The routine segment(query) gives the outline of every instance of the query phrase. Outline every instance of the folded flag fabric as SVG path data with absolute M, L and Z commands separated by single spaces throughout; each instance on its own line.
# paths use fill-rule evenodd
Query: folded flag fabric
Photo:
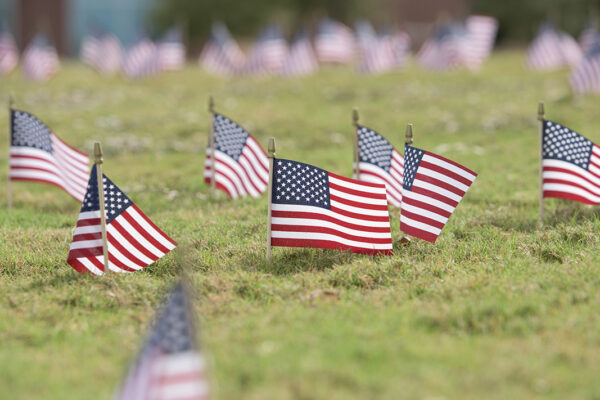
M 393 251 L 385 185 L 345 178 L 311 165 L 284 159 L 273 159 L 273 176 L 271 222 L 271 246 L 324 248 L 344 250 L 372 255 L 381 254 L 391 255 Z
M 543 125 L 542 155 L 543 159 L 543 197 L 548 198 L 557 198 L 569 200 L 595 205 L 600 204 L 600 147 L 578 133 L 552 121 L 544 120 Z
M 57 73 L 60 67 L 60 62 L 55 48 L 50 44 L 46 35 L 38 34 L 32 40 L 23 53 L 22 62 L 23 71 L 28 79 L 35 81 L 43 81 L 47 80 Z
M 433 153 L 413 147 L 405 144 L 405 151 L 400 230 L 410 235 L 434 243 L 437 239 L 443 228 L 468 189 L 476 178 L 476 173 L 457 163 Z
M 204 357 L 198 349 L 196 343 L 196 336 L 189 296 L 184 289 L 184 285 L 180 282 L 172 291 L 157 319 L 137 359 L 131 367 L 123 384 L 115 398 L 121 400 L 203 400 L 208 398 L 209 389 Z
M 235 198 L 247 196 L 258 197 L 267 189 L 269 165 L 267 155 L 255 139 L 242 127 L 230 119 L 220 114 L 215 113 L 213 126 L 215 149 L 215 185 L 227 193 L 230 197 Z M 207 149 L 204 174 L 205 182 L 210 184 L 212 179 L 211 166 L 211 150 L 209 146 Z
M 0 77 L 8 74 L 14 70 L 18 64 L 19 58 L 18 49 L 12 35 L 8 29 L 2 29 L 0 32 Z
M 396 207 L 400 207 L 402 198 L 402 185 L 403 165 L 404 161 L 402 155 L 382 136 L 373 130 L 363 126 L 357 126 L 359 157 L 358 180 L 381 184 L 385 184 L 386 188 L 388 203 Z
M 103 180 L 106 222 L 107 246 L 110 270 L 117 272 L 133 272 L 151 264 L 176 247 L 177 243 L 170 238 L 161 230 L 109 179 L 103 174 Z M 104 272 L 104 262 L 99 198 L 96 165 L 92 169 L 68 256 L 67 263 L 80 273 L 88 272 L 101 276 Z
M 89 168 L 89 156 L 73 148 L 59 138 L 44 124 L 37 118 L 31 114 L 23 111 L 12 109 L 11 114 L 10 128 L 11 135 L 10 158 L 10 169 L 9 176 L 12 181 L 29 181 L 45 183 L 59 187 L 80 202 L 82 202 L 87 188 L 87 179 Z

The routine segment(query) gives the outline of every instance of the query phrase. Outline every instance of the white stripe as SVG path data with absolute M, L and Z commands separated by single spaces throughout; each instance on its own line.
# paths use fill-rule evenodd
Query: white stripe
M 134 257 L 138 259 L 143 263 L 142 267 L 149 265 L 154 262 L 154 261 L 149 258 L 139 251 L 136 246 L 124 237 L 117 230 L 112 224 L 107 224 L 107 233 L 113 236 L 119 244 L 123 247 Z M 113 246 L 109 242 L 109 246 L 111 249 L 111 251 L 116 251 Z
M 51 133 L 51 136 L 53 147 L 55 146 L 59 147 L 62 152 L 74 161 L 78 162 L 83 165 L 87 168 L 89 168 L 89 157 L 73 149 L 65 143 L 53 133 Z
M 89 226 L 84 226 L 76 227 L 74 231 L 74 235 L 84 234 L 101 232 L 101 226 L 99 225 L 91 225 Z
M 333 229 L 346 234 L 357 236 L 361 236 L 367 240 L 370 238 L 391 238 L 390 232 L 373 232 L 353 229 L 344 227 L 335 223 L 318 219 L 304 218 L 290 218 L 272 217 L 272 224 L 296 226 L 315 226 Z
M 96 275 L 104 275 L 103 271 L 96 267 L 91 261 L 84 257 L 82 258 L 77 258 L 77 260 L 83 264 L 90 272 Z
M 130 215 L 142 228 L 146 232 L 157 241 L 166 248 L 170 250 L 174 249 L 176 246 L 167 239 L 163 234 L 159 232 L 146 221 L 138 212 L 135 208 L 130 207 L 126 212 L 130 214 Z
M 444 224 L 448 221 L 448 218 L 444 216 L 430 211 L 416 206 L 410 205 L 406 203 L 402 203 L 402 211 L 412 212 L 413 213 L 425 217 L 435 220 Z
M 344 204 L 334 200 L 330 200 L 331 206 L 336 207 L 340 209 L 358 214 L 373 216 L 380 216 L 382 217 L 389 216 L 389 210 L 372 210 L 364 208 L 360 208 Z
M 368 185 L 361 185 L 360 182 L 350 182 L 336 178 L 329 173 L 329 182 L 351 189 L 360 191 L 365 192 L 371 194 L 376 194 L 385 195 L 385 186 L 379 187 L 375 187 Z
M 141 245 L 147 250 L 159 258 L 165 255 L 165 253 L 156 248 L 156 247 L 145 238 L 127 221 L 123 215 L 123 213 L 110 223 L 117 221 L 123 228 L 126 231 Z M 136 244 L 131 244 L 134 246 Z
M 458 195 L 447 190 L 439 186 L 422 180 L 418 178 L 413 180 L 413 187 L 417 187 L 425 189 L 436 193 L 458 202 L 462 199 L 462 196 Z
M 306 232 L 272 231 L 272 237 L 275 238 L 290 239 L 323 240 L 332 241 L 344 245 L 366 249 L 379 250 L 392 249 L 392 244 L 380 244 L 349 240 L 336 235 L 320 233 Z
M 451 214 L 455 209 L 455 207 L 446 203 L 437 200 L 427 196 L 407 190 L 403 191 L 404 198 L 412 199 L 418 201 L 434 206 L 447 211 Z
M 93 211 L 80 212 L 78 219 L 79 220 L 84 220 L 100 218 L 100 212 L 97 210 Z
M 470 187 L 448 176 L 432 170 L 425 167 L 420 166 L 418 169 L 418 173 L 428 176 L 446 183 L 457 188 L 465 193 L 468 189 Z
M 554 183 L 550 184 L 546 182 L 543 186 L 543 191 L 555 191 L 573 194 L 583 197 L 595 203 L 600 203 L 600 197 L 592 195 L 588 191 L 572 186 L 565 184 L 558 184 Z
M 441 229 L 419 222 L 409 218 L 406 216 L 401 214 L 400 218 L 401 222 L 414 228 L 418 229 L 435 234 L 437 236 L 439 236 Z
M 477 177 L 464 169 L 456 166 L 445 161 L 437 157 L 430 156 L 429 154 L 425 153 L 422 159 L 423 160 L 455 173 L 467 179 L 472 182 Z
M 259 197 L 260 195 L 252 185 L 240 165 L 232 158 L 226 154 L 216 149 L 215 153 L 216 157 L 216 161 L 228 167 L 236 173 L 236 177 L 235 182 L 238 183 L 239 181 L 239 191 L 246 193 L 254 197 Z
M 124 265 L 129 268 L 137 270 L 141 269 L 149 264 L 142 265 L 135 262 L 131 260 L 120 252 L 120 251 L 113 246 L 108 242 L 109 261 L 111 258 L 117 260 Z M 112 234 L 107 227 L 107 234 Z M 120 270 L 122 269 L 115 265 L 114 268 Z
M 375 205 L 380 206 L 387 206 L 387 198 L 385 197 L 378 199 L 371 198 L 364 196 L 359 196 L 335 189 L 331 188 L 330 191 L 330 195 L 337 196 L 344 199 L 351 201 L 367 204 Z
M 101 247 L 103 244 L 102 239 L 98 239 L 96 240 L 92 240 L 76 241 L 72 242 L 70 246 L 70 250 L 85 248 L 92 248 Z
M 268 171 L 269 165 L 268 157 L 266 155 L 264 151 L 260 146 L 256 139 L 250 135 L 246 143 L 253 151 L 256 155 L 258 157 L 257 160 L 263 167 L 263 171 Z M 268 174 L 267 177 L 268 179 Z
M 389 220 L 385 221 L 371 221 L 349 217 L 333 212 L 330 210 L 319 207 L 298 205 L 279 204 L 273 203 L 272 206 L 272 210 L 276 211 L 297 212 L 304 212 L 317 213 L 329 216 L 348 223 L 373 227 L 382 227 L 389 228 L 390 225 Z
M 579 176 L 574 174 L 568 173 L 559 172 L 551 171 L 544 171 L 543 176 L 544 180 L 547 179 L 557 179 L 562 180 L 567 182 L 565 184 L 573 183 L 583 186 L 590 191 L 594 195 L 600 195 L 600 188 L 594 186 Z
M 572 163 L 560 160 L 548 159 L 543 159 L 543 167 L 553 167 L 568 170 L 574 174 L 579 175 L 585 178 L 590 180 L 592 184 L 598 188 L 600 188 L 600 179 L 595 176 L 589 172 L 582 168 L 574 165 Z M 592 170 L 593 166 L 590 166 L 590 170 Z

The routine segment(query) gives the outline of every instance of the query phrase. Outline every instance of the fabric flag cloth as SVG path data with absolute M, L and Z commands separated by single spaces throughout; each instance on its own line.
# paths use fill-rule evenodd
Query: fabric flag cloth
M 58 55 L 55 48 L 51 45 L 49 43 L 47 36 L 43 34 L 37 34 L 31 41 L 25 50 L 22 57 L 22 63 L 23 71 L 28 79 L 35 81 L 46 81 L 58 72 L 60 65 Z
M 173 71 L 182 69 L 185 64 L 186 58 L 186 50 L 183 42 L 181 29 L 176 27 L 170 29 L 160 40 L 158 43 L 158 49 L 159 65 L 162 70 Z
M 574 93 L 579 94 L 588 92 L 593 93 L 600 93 L 600 36 L 597 36 L 596 42 L 586 54 L 583 60 L 573 71 L 569 79 L 570 84 Z
M 542 153 L 543 161 L 543 198 L 557 198 L 575 201 L 587 204 L 596 205 L 600 204 L 600 148 L 588 139 L 565 127 L 552 121 L 543 120 L 543 129 Z
M 376 255 L 380 254 L 391 255 L 393 251 L 385 185 L 359 181 L 343 177 L 304 163 L 282 159 L 274 159 L 273 166 L 272 208 L 271 212 L 271 246 L 324 248 L 344 250 L 359 253 Z
M 463 27 L 456 23 L 446 23 L 436 28 L 431 36 L 423 44 L 419 50 L 417 57 L 418 62 L 426 68 L 440 71 L 453 69 L 463 65 L 464 61 L 463 51 L 466 38 L 466 32 Z
M 83 200 L 87 185 L 87 176 L 89 168 L 89 159 L 87 154 L 77 151 L 59 138 L 44 124 L 33 115 L 23 111 L 11 110 L 10 130 L 11 134 L 10 161 L 10 167 L 9 176 L 12 181 L 28 181 L 45 183 L 59 187 L 81 203 Z
M 190 298 L 182 282 L 173 289 L 157 317 L 156 321 L 137 359 L 132 365 L 122 386 L 115 397 L 116 400 L 208 400 L 209 388 L 204 357 L 197 348 L 195 327 Z
M 148 38 L 144 38 L 139 41 L 128 51 L 123 64 L 123 71 L 125 76 L 131 79 L 137 79 L 155 75 L 160 71 L 160 65 L 157 46 Z
M 305 30 L 301 30 L 292 44 L 281 68 L 281 75 L 286 76 L 305 76 L 310 75 L 318 71 L 319 67 L 317 58 L 307 34 Z
M 393 53 L 393 68 L 399 68 L 405 66 L 410 57 L 411 43 L 411 39 L 409 34 L 403 31 L 397 31 L 390 36 L 388 40 L 390 39 Z
M 223 23 L 216 23 L 212 25 L 211 38 L 204 47 L 199 58 L 199 63 L 208 71 L 214 74 L 224 76 L 231 76 L 238 72 L 244 63 L 244 55 L 240 48 Z
M 465 25 L 467 32 L 467 43 L 464 50 L 465 64 L 468 68 L 473 70 L 480 68 L 483 63 L 490 55 L 493 49 L 498 27 L 498 21 L 494 17 L 481 15 L 471 15 L 465 19 Z
M 315 40 L 315 47 L 317 55 L 319 61 L 325 63 L 333 63 L 346 64 L 351 62 L 354 57 L 356 44 L 352 30 L 343 24 L 339 22 L 329 19 L 325 19 L 319 23 Z
M 101 35 L 89 35 L 84 38 L 81 45 L 80 56 L 82 62 L 90 66 L 102 75 L 110 76 L 116 74 L 121 68 L 123 61 L 123 50 L 120 40 L 114 35 L 109 33 Z
M 257 198 L 266 190 L 268 182 L 269 161 L 266 154 L 257 141 L 241 126 L 223 115 L 215 113 L 213 126 L 215 149 L 215 185 L 233 198 L 248 196 Z M 207 147 L 204 176 L 205 182 L 210 184 L 212 179 L 211 166 L 211 149 Z
M 434 243 L 437 239 L 443 228 L 468 189 L 476 178 L 476 173 L 457 163 L 433 153 L 413 147 L 405 144 L 405 151 L 400 229 L 409 235 Z
M 575 67 L 581 60 L 583 54 L 577 42 L 571 36 L 564 32 L 557 31 L 551 24 L 547 23 L 540 28 L 539 33 L 529 47 L 527 52 L 526 61 L 529 68 L 535 70 L 552 70 L 562 68 L 568 66 Z
M 385 138 L 373 130 L 363 126 L 357 126 L 358 138 L 359 160 L 359 173 L 358 180 L 381 184 L 385 183 L 388 203 L 396 207 L 400 207 L 402 198 L 402 184 L 403 166 L 404 160 L 402 156 Z
M 592 21 L 586 27 L 582 32 L 579 37 L 578 41 L 581 48 L 584 53 L 585 54 L 593 48 L 595 43 L 599 40 L 600 33 Z
M 116 272 L 132 272 L 143 268 L 151 264 L 176 247 L 177 243 L 170 238 L 162 231 L 109 179 L 103 174 L 103 180 L 106 222 L 107 246 L 110 270 Z M 87 272 L 101 276 L 104 272 L 104 264 L 99 197 L 96 166 L 94 165 L 92 169 L 68 256 L 67 263 L 80 273 Z
M 393 67 L 395 60 L 395 54 L 393 44 L 389 35 L 384 35 L 378 36 L 372 26 L 367 21 L 360 21 L 356 27 L 356 33 L 360 59 L 357 69 L 360 72 L 368 74 L 375 74 L 384 72 L 389 70 Z
M 240 72 L 246 75 L 266 75 L 279 73 L 286 59 L 288 51 L 287 44 L 280 29 L 276 25 L 271 25 L 264 28 L 258 39 L 253 45 Z
M 95 69 L 99 69 L 97 68 L 101 53 L 100 46 L 100 37 L 95 34 L 90 34 L 85 36 L 82 40 L 80 48 L 80 60 L 85 64 Z
M 15 69 L 18 64 L 19 60 L 18 48 L 17 47 L 14 38 L 8 29 L 2 29 L 0 32 L 0 76 L 4 76 L 7 75 Z

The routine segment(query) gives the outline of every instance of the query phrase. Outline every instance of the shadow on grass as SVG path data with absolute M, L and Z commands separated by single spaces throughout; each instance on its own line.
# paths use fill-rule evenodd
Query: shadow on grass
M 351 262 L 356 257 L 369 257 L 352 253 L 348 251 L 331 250 L 327 249 L 297 248 L 273 248 L 273 254 L 270 264 L 265 261 L 256 265 L 259 271 L 276 275 L 289 275 L 301 272 L 314 271 L 323 271 L 331 268 L 337 264 L 343 264 Z

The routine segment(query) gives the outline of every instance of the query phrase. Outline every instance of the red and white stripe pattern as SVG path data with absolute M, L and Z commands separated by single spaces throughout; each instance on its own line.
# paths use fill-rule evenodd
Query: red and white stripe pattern
M 149 39 L 143 38 L 128 51 L 123 64 L 123 72 L 125 76 L 131 79 L 137 79 L 155 75 L 160 71 L 160 63 L 157 46 Z
M 374 183 L 385 184 L 386 188 L 388 203 L 396 207 L 400 207 L 402 199 L 402 186 L 403 166 L 404 160 L 401 154 L 382 136 L 376 132 L 364 126 L 357 126 L 359 158 L 359 176 L 355 178 L 361 181 L 365 181 Z
M 557 123 L 545 120 L 543 124 L 543 197 L 548 198 L 557 198 L 570 200 L 588 204 L 596 205 L 600 204 L 600 147 L 581 135 Z
M 282 159 L 274 159 L 273 170 L 272 207 L 271 214 L 271 246 L 324 248 L 344 250 L 366 254 L 384 254 L 391 255 L 393 251 L 385 185 L 364 182 L 339 176 L 308 164 Z
M 490 16 L 478 15 L 472 15 L 466 18 L 465 25 L 467 32 L 467 43 L 464 50 L 465 66 L 470 69 L 478 69 L 489 56 L 493 49 L 498 26 L 498 20 Z
M 211 38 L 205 45 L 199 58 L 199 63 L 208 71 L 214 74 L 224 76 L 230 76 L 236 74 L 244 64 L 245 59 L 244 54 L 223 23 L 215 23 L 212 28 L 211 33 Z
M 405 150 L 405 159 L 403 179 L 403 192 L 400 229 L 410 235 L 431 242 L 435 242 L 449 218 L 475 179 L 477 174 L 461 165 L 438 155 L 406 145 Z
M 445 24 L 436 28 L 432 35 L 422 45 L 417 54 L 417 59 L 420 64 L 425 67 L 434 70 L 447 70 L 459 67 L 464 64 L 464 51 L 465 39 L 464 35 L 460 33 L 456 24 Z
M 182 34 L 180 28 L 171 28 L 158 43 L 158 54 L 160 67 L 162 70 L 171 71 L 182 69 L 185 64 L 186 58 L 186 50 L 182 38 Z
M 176 247 L 177 244 L 162 231 L 109 179 L 103 174 L 103 182 L 106 220 L 107 246 L 110 270 L 116 272 L 131 272 L 139 270 L 153 263 Z M 74 233 L 67 260 L 68 264 L 80 273 L 87 272 L 97 275 L 105 274 L 98 187 L 96 165 L 92 169 L 85 196 Z
M 173 290 L 162 311 L 137 360 L 132 366 L 123 385 L 116 399 L 123 400 L 204 400 L 208 398 L 209 389 L 204 358 L 196 347 L 193 316 L 189 302 L 189 296 L 184 289 L 183 283 L 179 283 Z
M 318 27 L 318 31 L 315 40 L 315 47 L 317 55 L 319 61 L 325 63 L 338 63 L 345 64 L 351 62 L 354 57 L 356 44 L 352 30 L 343 24 L 339 22 L 327 19 L 321 22 Z
M 59 138 L 45 125 L 33 115 L 23 111 L 11 110 L 11 132 L 10 165 L 9 178 L 14 181 L 26 181 L 47 183 L 59 187 L 80 202 L 83 200 L 86 191 L 89 166 L 89 159 L 87 154 L 77 151 Z
M 569 79 L 569 82 L 574 93 L 579 94 L 588 92 L 593 93 L 600 93 L 600 36 L 598 36 L 596 44 L 590 48 L 582 62 L 574 69 Z
M 526 58 L 526 62 L 529 68 L 535 70 L 552 70 L 562 68 L 576 62 L 578 52 L 573 46 L 578 47 L 577 43 L 565 33 L 556 31 L 551 25 L 545 23 L 541 28 L 539 33 L 529 47 Z
M 591 50 L 600 38 L 600 33 L 597 28 L 592 22 L 583 30 L 579 37 L 578 41 L 581 48 L 584 54 L 586 54 Z
M 258 197 L 267 189 L 269 163 L 266 154 L 256 140 L 239 125 L 225 116 L 215 113 L 213 126 L 215 141 L 215 173 L 214 177 L 216 186 L 227 193 L 230 197 L 235 198 L 247 196 Z M 210 184 L 213 177 L 211 170 L 212 149 L 207 148 L 204 176 L 205 182 Z
M 22 63 L 23 71 L 27 78 L 34 81 L 43 81 L 47 80 L 53 76 L 58 72 L 60 65 L 58 55 L 55 48 L 49 44 L 46 36 L 38 33 L 32 40 L 25 50 L 22 57 Z
M 306 76 L 315 73 L 319 68 L 318 61 L 309 39 L 305 32 L 300 32 L 298 36 L 292 45 L 282 66 L 281 71 L 281 75 L 286 76 Z
M 90 66 L 102 75 L 108 76 L 117 73 L 121 68 L 123 60 L 123 50 L 119 40 L 114 34 L 107 34 L 100 36 L 95 36 L 91 35 L 84 38 L 81 45 L 80 56 L 82 62 Z
M 12 35 L 8 30 L 0 31 L 0 76 L 3 76 L 7 75 L 15 69 L 18 64 L 19 58 L 18 50 L 16 44 Z

